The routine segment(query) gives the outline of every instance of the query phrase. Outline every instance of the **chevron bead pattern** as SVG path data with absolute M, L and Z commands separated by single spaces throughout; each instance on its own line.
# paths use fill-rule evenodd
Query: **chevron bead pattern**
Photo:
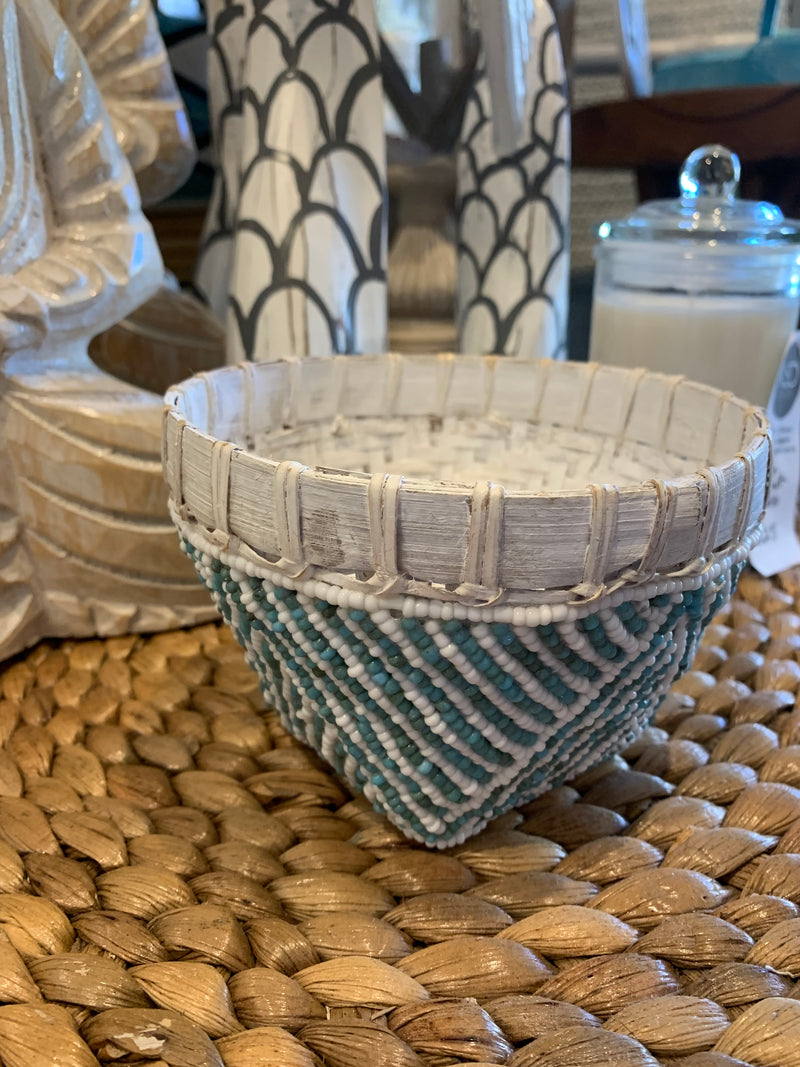
M 479 831 L 495 816 L 530 799 L 625 747 L 649 720 L 666 688 L 689 666 L 706 623 L 731 595 L 742 566 L 743 551 L 733 554 L 701 575 L 607 596 L 556 621 L 518 625 L 501 609 L 478 609 L 408 597 L 395 610 L 373 609 L 370 598 L 317 581 L 296 583 L 283 576 L 247 575 L 245 562 L 216 550 L 195 530 L 183 546 L 261 678 L 263 689 L 289 731 L 315 749 L 354 790 L 361 791 L 410 837 L 435 847 L 448 847 Z

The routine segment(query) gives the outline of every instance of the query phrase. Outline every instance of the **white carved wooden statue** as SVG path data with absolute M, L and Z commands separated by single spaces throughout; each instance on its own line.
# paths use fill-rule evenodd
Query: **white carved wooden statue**
M 195 161 L 194 141 L 187 115 L 177 89 L 151 0 L 52 0 L 83 53 L 113 124 L 117 137 L 135 173 L 142 201 L 146 205 L 158 203 L 176 191 L 189 177 Z
M 42 637 L 159 629 L 196 621 L 209 615 L 205 596 L 179 552 L 165 510 L 159 458 L 160 402 L 157 396 L 126 385 L 98 370 L 86 356 L 88 339 L 117 321 L 156 291 L 164 272 L 153 234 L 142 213 L 135 182 L 83 55 L 49 0 L 0 0 L 0 131 L 0 579 L 0 657 L 8 656 Z M 124 36 L 125 4 L 86 0 L 71 7 L 87 21 L 114 5 L 120 17 L 113 29 Z

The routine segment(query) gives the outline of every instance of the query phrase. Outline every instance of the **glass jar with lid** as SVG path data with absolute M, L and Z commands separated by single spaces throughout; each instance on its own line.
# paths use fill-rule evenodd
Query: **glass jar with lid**
M 776 205 L 736 199 L 740 168 L 737 156 L 719 144 L 699 148 L 686 159 L 680 177 L 680 198 L 646 203 L 625 220 L 603 223 L 598 231 L 590 348 L 590 359 L 605 363 L 648 368 L 678 374 L 728 390 L 759 405 L 766 405 L 789 337 L 797 327 L 800 304 L 800 222 L 785 219 Z

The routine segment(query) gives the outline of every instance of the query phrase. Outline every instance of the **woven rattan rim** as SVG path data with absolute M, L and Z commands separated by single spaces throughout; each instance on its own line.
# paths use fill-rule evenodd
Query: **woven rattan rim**
M 172 500 L 181 519 L 242 543 L 265 562 L 297 578 L 346 574 L 378 594 L 405 592 L 477 603 L 495 600 L 565 600 L 596 597 L 621 583 L 642 583 L 690 568 L 704 568 L 709 558 L 753 534 L 761 521 L 769 462 L 769 439 L 763 413 L 730 395 L 679 378 L 619 368 L 490 357 L 386 356 L 288 361 L 221 369 L 192 379 L 168 393 L 164 435 L 164 469 Z M 687 458 L 686 475 L 666 480 L 647 476 L 632 486 L 590 485 L 577 491 L 529 492 L 507 490 L 496 480 L 467 486 L 301 465 L 290 455 L 255 455 L 251 448 L 258 437 L 268 450 L 271 432 L 321 422 L 334 434 L 339 420 L 378 417 L 388 424 L 413 417 L 488 420 L 500 425 L 516 420 L 589 433 Z
M 622 584 L 605 590 L 601 596 L 568 602 L 514 604 L 504 600 L 473 604 L 458 598 L 430 598 L 365 588 L 364 583 L 348 581 L 346 576 L 330 573 L 325 581 L 320 575 L 297 578 L 274 568 L 267 568 L 244 546 L 229 536 L 223 538 L 219 531 L 207 532 L 183 520 L 177 510 L 170 505 L 170 514 L 182 540 L 209 559 L 222 561 L 240 581 L 243 576 L 259 578 L 268 570 L 270 579 L 279 585 L 354 610 L 362 610 L 374 617 L 378 613 L 390 613 L 398 617 L 414 617 L 440 621 L 454 619 L 532 627 L 582 618 L 602 608 L 615 608 L 629 600 L 647 600 L 662 594 L 671 594 L 678 590 L 695 590 L 746 560 L 757 541 L 758 531 L 727 551 L 714 554 L 702 567 L 698 566 L 677 575 L 659 576 L 648 583 L 634 585 Z

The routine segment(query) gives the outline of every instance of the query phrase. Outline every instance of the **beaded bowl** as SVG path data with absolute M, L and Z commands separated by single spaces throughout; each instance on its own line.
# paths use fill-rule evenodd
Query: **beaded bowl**
M 462 841 L 494 818 L 626 746 L 646 724 L 665 690 L 689 664 L 704 626 L 729 596 L 761 525 L 771 448 L 762 412 L 710 387 L 640 370 L 508 358 L 392 355 L 297 360 L 226 368 L 195 377 L 168 393 L 164 431 L 164 465 L 173 519 L 188 553 L 286 725 L 411 837 L 440 848 Z

